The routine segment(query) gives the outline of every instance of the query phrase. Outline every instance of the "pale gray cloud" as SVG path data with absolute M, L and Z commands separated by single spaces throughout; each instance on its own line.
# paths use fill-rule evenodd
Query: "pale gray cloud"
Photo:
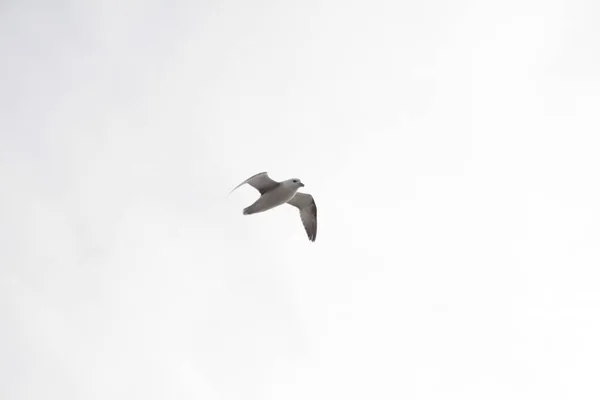
M 8 399 L 182 398 L 201 399 L 449 398 L 464 399 L 597 398 L 600 323 L 596 317 L 600 302 L 597 286 L 600 190 L 597 185 L 600 90 L 600 49 L 596 46 L 598 6 L 592 1 L 527 1 L 494 4 L 470 1 L 410 3 L 384 2 L 174 2 L 168 4 L 133 2 L 11 2 L 0 10 L 0 83 L 0 206 L 0 397 Z M 253 188 L 240 189 L 234 198 L 226 194 L 240 179 L 266 169 L 275 180 L 297 175 L 319 202 L 319 240 L 308 243 L 293 207 L 281 208 L 246 219 L 238 211 L 256 198 Z

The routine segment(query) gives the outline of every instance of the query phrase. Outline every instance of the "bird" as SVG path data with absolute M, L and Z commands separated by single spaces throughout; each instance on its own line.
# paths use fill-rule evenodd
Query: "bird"
M 298 189 L 305 186 L 299 179 L 295 178 L 290 179 L 279 182 L 270 178 L 267 172 L 262 172 L 252 176 L 241 183 L 231 190 L 229 194 L 246 183 L 258 190 L 261 196 L 251 205 L 243 209 L 243 215 L 250 215 L 266 211 L 286 203 L 298 208 L 301 220 L 309 240 L 313 243 L 316 239 L 317 231 L 317 207 L 312 195 L 305 193 L 298 192 Z

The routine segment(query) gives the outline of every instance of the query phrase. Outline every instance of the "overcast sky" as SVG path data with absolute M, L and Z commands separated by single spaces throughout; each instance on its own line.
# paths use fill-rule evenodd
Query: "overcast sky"
M 3 400 L 172 399 L 234 400 L 431 399 L 600 399 L 600 178 L 600 3 L 594 0 L 324 1 L 9 1 L 0 4 L 0 396 Z M 263 214 L 243 216 L 242 212 L 258 195 L 249 185 L 227 196 L 233 186 L 261 170 L 278 180 L 301 178 L 320 209 L 318 241 L 309 243 L 295 208 L 284 206 Z

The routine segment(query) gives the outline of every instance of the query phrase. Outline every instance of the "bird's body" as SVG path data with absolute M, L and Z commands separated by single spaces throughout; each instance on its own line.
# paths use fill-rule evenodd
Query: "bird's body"
M 300 212 L 300 216 L 308 237 L 310 241 L 315 241 L 317 229 L 317 209 L 314 200 L 310 194 L 301 193 L 297 190 L 305 185 L 298 179 L 289 179 L 285 181 L 279 182 L 273 180 L 268 176 L 267 172 L 262 172 L 249 178 L 234 188 L 230 193 L 244 184 L 249 184 L 258 190 L 262 196 L 253 203 L 253 204 L 243 210 L 243 215 L 249 215 L 263 212 L 281 205 L 287 203 L 298 208 Z
M 265 193 L 260 197 L 251 205 L 243 210 L 243 215 L 249 215 L 266 211 L 286 203 L 294 197 L 298 189 L 294 187 L 289 187 L 280 183 L 278 186 Z

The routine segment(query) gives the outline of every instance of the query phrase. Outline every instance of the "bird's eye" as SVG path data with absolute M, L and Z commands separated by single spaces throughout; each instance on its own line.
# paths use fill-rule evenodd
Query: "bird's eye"
M 293 180 L 293 183 L 297 183 L 298 181 L 297 180 Z

